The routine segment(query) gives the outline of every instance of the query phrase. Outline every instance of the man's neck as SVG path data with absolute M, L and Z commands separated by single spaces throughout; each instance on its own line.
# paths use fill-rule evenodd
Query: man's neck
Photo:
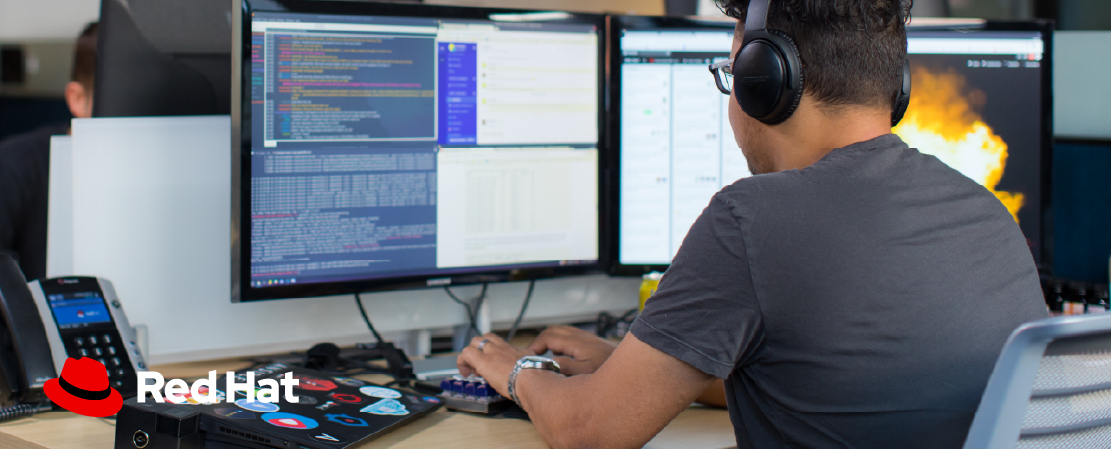
M 771 128 L 768 133 L 766 143 L 776 150 L 772 162 L 774 171 L 780 171 L 805 168 L 820 160 L 833 150 L 869 140 L 891 133 L 890 114 L 878 109 L 858 107 L 844 107 L 834 111 L 824 111 L 814 107 L 800 107 L 790 120 Z M 803 98 L 805 103 L 810 98 Z

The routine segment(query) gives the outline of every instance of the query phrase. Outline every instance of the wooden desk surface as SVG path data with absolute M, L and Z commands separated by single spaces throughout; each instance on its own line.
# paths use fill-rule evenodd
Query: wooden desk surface
M 484 417 L 442 409 L 370 442 L 355 447 L 362 449 L 455 448 L 527 449 L 547 447 L 531 423 L 523 420 Z M 0 449 L 17 448 L 55 449 L 112 448 L 114 443 L 114 420 L 91 418 L 67 412 L 50 412 L 0 424 Z M 645 447 L 653 449 L 682 448 L 697 448 L 718 449 L 735 447 L 735 441 L 732 427 L 727 411 L 693 406 L 681 414 Z M 157 366 L 153 368 L 168 378 L 177 377 L 188 378 L 202 376 L 214 368 L 219 372 L 244 368 L 248 364 L 241 360 L 230 359 L 215 361 Z M 373 382 L 383 383 L 389 379 L 381 376 L 355 376 Z

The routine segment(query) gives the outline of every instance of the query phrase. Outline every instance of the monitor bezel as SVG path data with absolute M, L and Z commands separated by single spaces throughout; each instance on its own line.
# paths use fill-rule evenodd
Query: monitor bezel
M 609 39 L 611 48 L 610 61 L 610 151 L 608 165 L 611 169 L 607 202 L 607 221 L 611 223 L 608 240 L 610 260 L 609 273 L 616 276 L 638 276 L 654 271 L 665 272 L 670 264 L 622 264 L 620 256 L 621 135 L 620 131 L 621 117 L 621 69 L 623 62 L 621 47 L 622 30 L 651 30 L 655 29 L 692 30 L 733 29 L 736 24 L 736 20 L 668 17 L 613 16 Z M 971 32 L 1012 31 L 1027 31 L 1040 33 L 1045 44 L 1041 68 L 1042 94 L 1042 128 L 1040 148 L 1040 191 L 1041 196 L 1040 259 L 1034 260 L 1038 267 L 1051 269 L 1053 257 L 1052 184 L 1053 104 L 1052 66 L 1053 60 L 1053 36 L 1054 22 L 1050 20 L 1008 21 L 988 21 L 944 25 L 908 26 L 908 31 L 958 31 Z
M 546 23 L 571 23 L 595 25 L 598 36 L 598 200 L 598 258 L 594 262 L 575 265 L 532 267 L 496 267 L 478 267 L 464 272 L 397 276 L 370 279 L 271 286 L 262 288 L 250 288 L 249 195 L 250 163 L 251 134 L 250 123 L 251 105 L 250 90 L 243 87 L 249 84 L 251 55 L 251 13 L 257 11 L 293 13 L 489 20 L 492 14 L 530 14 L 538 11 L 497 8 L 480 8 L 434 5 L 336 1 L 297 0 L 237 0 L 233 10 L 233 75 L 232 140 L 231 301 L 236 302 L 333 296 L 369 292 L 505 282 L 601 273 L 607 264 L 604 221 L 606 200 L 605 169 L 607 132 L 606 123 L 606 27 L 605 16 L 596 14 L 569 13 L 565 19 L 547 20 Z M 256 3 L 268 5 L 253 8 Z

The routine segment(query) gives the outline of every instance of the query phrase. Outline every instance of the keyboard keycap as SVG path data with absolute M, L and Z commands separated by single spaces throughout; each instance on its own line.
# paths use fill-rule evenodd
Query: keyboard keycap
M 111 359 L 113 366 L 117 367 L 121 365 L 121 362 L 119 358 L 118 357 L 114 357 Z
M 110 355 L 116 355 L 117 351 L 115 347 L 113 346 L 108 346 L 107 349 L 107 353 Z
M 112 343 L 112 339 L 110 335 L 111 334 L 104 334 L 102 337 L 102 342 L 105 344 L 110 344 Z
M 80 337 L 75 337 L 74 340 L 73 340 L 76 346 L 82 346 L 86 343 L 85 342 L 84 338 Z
M 87 349 L 83 348 L 80 348 L 78 351 L 80 357 L 88 357 L 89 354 Z
M 103 351 L 100 347 L 96 347 L 94 348 L 93 349 L 93 354 L 98 357 L 103 355 Z
M 88 338 L 88 340 L 89 344 L 94 345 L 100 344 L 98 342 L 98 341 L 97 337 L 94 335 L 90 335 Z

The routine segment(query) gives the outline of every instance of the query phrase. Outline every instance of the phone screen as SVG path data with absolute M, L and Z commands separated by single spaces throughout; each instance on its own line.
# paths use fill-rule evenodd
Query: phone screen
M 74 293 L 52 294 L 47 297 L 51 309 L 59 329 L 69 329 L 86 327 L 91 324 L 111 322 L 111 317 L 106 304 L 100 292 L 78 292 Z

